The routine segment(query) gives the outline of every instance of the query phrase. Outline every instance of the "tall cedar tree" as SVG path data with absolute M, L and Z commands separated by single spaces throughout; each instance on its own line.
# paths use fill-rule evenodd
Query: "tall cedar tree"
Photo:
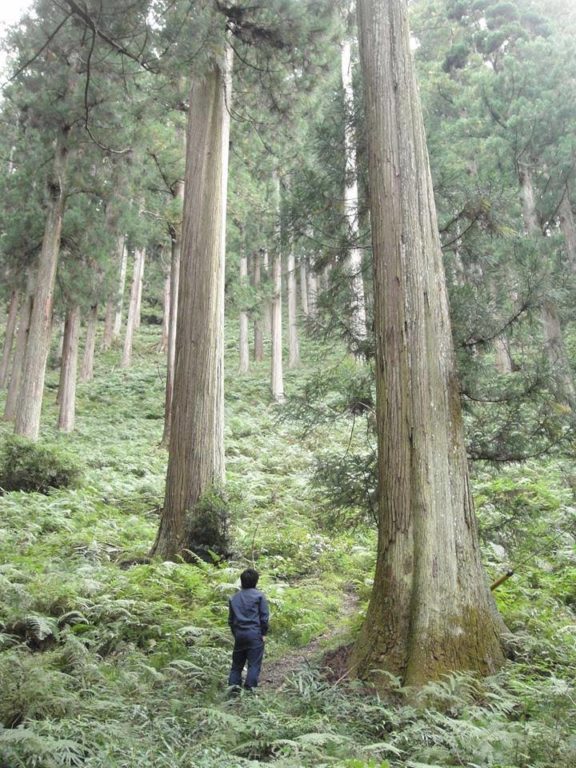
M 352 667 L 361 678 L 374 678 L 377 685 L 384 685 L 386 677 L 375 675 L 375 670 L 384 670 L 401 677 L 405 684 L 418 685 L 454 670 L 474 670 L 484 674 L 492 673 L 503 663 L 502 640 L 503 625 L 497 613 L 482 568 L 467 465 L 442 258 L 423 124 L 410 50 L 406 0 L 358 0 L 361 63 L 364 85 L 374 269 L 379 485 L 379 529 L 376 574 L 367 616 L 353 653 Z

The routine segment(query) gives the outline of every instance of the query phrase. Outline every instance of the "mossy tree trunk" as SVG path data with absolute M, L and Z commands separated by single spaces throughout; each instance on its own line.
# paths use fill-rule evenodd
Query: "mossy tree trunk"
M 354 649 L 351 668 L 358 676 L 386 688 L 386 679 L 379 670 L 399 676 L 405 684 L 419 685 L 454 670 L 493 673 L 503 662 L 501 635 L 504 628 L 496 610 L 482 567 L 467 465 L 442 258 L 422 117 L 413 70 L 405 0 L 358 0 L 361 62 L 364 86 L 374 270 L 378 446 L 379 456 L 379 526 L 376 574 L 367 616 Z
M 190 541 L 189 531 L 193 526 L 195 509 L 200 499 L 214 487 L 222 484 L 224 479 L 223 408 L 223 317 L 226 196 L 228 168 L 231 57 L 228 49 L 218 61 L 214 61 L 203 75 L 194 75 L 192 80 L 187 138 L 183 235 L 178 306 L 175 376 L 168 467 L 164 507 L 153 553 L 167 559 L 174 558 L 185 549 L 211 542 Z

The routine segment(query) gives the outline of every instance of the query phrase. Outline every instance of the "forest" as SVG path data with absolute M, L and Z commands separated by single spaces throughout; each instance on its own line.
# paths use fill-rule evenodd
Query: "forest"
M 18 22 L 2 29 L 0 47 L 0 768 L 445 768 L 576 768 L 576 7 L 572 0 L 32 0 Z M 259 686 L 236 689 L 228 672 L 238 645 L 230 604 L 245 569 L 256 569 L 271 612 Z

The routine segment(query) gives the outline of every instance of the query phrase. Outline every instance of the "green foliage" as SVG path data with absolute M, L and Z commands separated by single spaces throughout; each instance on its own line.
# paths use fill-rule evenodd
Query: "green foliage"
M 214 555 L 227 557 L 230 552 L 230 501 L 222 489 L 213 488 L 202 496 L 187 517 L 187 532 L 190 549 L 197 555 L 210 559 Z
M 38 444 L 16 436 L 11 436 L 5 440 L 0 451 L 0 487 L 3 492 L 16 491 L 47 493 L 52 489 L 75 487 L 80 481 L 82 474 L 80 462 L 71 454 L 63 450 L 60 446 L 45 444 Z

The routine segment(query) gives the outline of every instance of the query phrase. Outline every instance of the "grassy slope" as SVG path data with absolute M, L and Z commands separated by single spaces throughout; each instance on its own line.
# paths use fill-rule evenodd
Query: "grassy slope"
M 351 423 L 301 436 L 294 424 L 279 421 L 268 401 L 267 364 L 241 380 L 235 373 L 234 340 L 229 340 L 227 386 L 227 460 L 235 560 L 219 568 L 160 562 L 119 568 L 118 558 L 145 555 L 155 535 L 163 489 L 166 455 L 160 447 L 163 405 L 163 359 L 155 352 L 156 330 L 143 328 L 132 369 L 117 368 L 118 350 L 99 359 L 95 382 L 79 386 L 78 429 L 70 436 L 59 436 L 46 425 L 42 438 L 63 445 L 86 465 L 81 488 L 42 495 L 11 493 L 0 499 L 0 619 L 7 630 L 28 625 L 28 645 L 0 633 L 0 723 L 0 758 L 7 766 L 186 766 L 231 768 L 264 762 L 280 766 L 376 766 L 388 760 L 391 765 L 568 766 L 576 764 L 576 745 L 570 735 L 570 721 L 576 714 L 574 683 L 576 644 L 572 608 L 575 601 L 573 539 L 563 535 L 498 593 L 507 621 L 520 638 L 516 660 L 496 679 L 480 683 L 462 676 L 431 686 L 422 695 L 422 705 L 378 702 L 352 687 L 329 687 L 306 669 L 281 690 L 229 702 L 222 691 L 231 647 L 226 624 L 226 597 L 234 588 L 239 569 L 255 561 L 272 604 L 273 630 L 267 652 L 269 660 L 305 643 L 337 621 L 344 588 L 353 585 L 365 600 L 373 563 L 373 534 L 364 530 L 336 533 L 321 527 L 318 512 L 321 499 L 309 482 L 315 451 L 330 446 L 348 447 Z M 478 502 L 493 543 L 485 552 L 493 573 L 499 574 L 503 549 L 522 558 L 557 524 L 570 525 L 572 492 L 560 466 L 514 468 L 496 477 L 486 473 L 477 477 Z M 43 424 L 55 424 L 55 375 L 51 374 Z M 288 374 L 287 391 L 298 389 L 303 372 Z M 308 348 L 308 358 L 317 357 L 318 349 Z M 358 429 L 352 440 L 363 440 Z

